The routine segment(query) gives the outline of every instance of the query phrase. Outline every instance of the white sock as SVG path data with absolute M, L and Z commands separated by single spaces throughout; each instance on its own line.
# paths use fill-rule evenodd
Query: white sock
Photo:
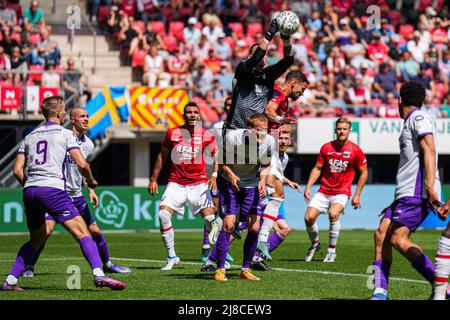
M 204 244 L 202 248 L 205 249 L 210 249 L 210 245 L 208 244 Z
M 105 276 L 105 275 L 102 269 L 100 268 L 94 268 L 93 271 L 94 276 Z
M 9 285 L 13 286 L 17 284 L 18 280 L 15 276 L 9 275 L 8 275 L 6 279 L 6 281 Z
M 271 198 L 268 203 L 265 209 L 263 216 L 263 222 L 260 231 L 259 235 L 258 242 L 267 242 L 270 232 L 271 231 L 279 213 L 280 208 L 283 201 L 283 199 L 275 198 Z
M 310 239 L 312 243 L 315 243 L 319 241 L 319 228 L 317 223 L 315 222 L 312 226 L 308 227 L 307 228 L 307 232 Z
M 329 245 L 328 252 L 336 253 L 336 245 L 339 235 L 341 227 L 341 224 L 339 220 L 335 222 L 330 222 L 329 237 Z
M 160 210 L 159 215 L 160 224 L 161 228 L 161 236 L 166 248 L 169 257 L 175 257 L 176 253 L 174 247 L 174 231 L 172 226 L 171 219 L 172 215 L 166 210 Z
M 208 215 L 204 217 L 204 222 L 207 230 L 210 231 L 211 229 L 211 224 L 215 219 L 215 215 Z
M 443 236 L 440 237 L 439 242 L 437 253 L 435 260 L 435 272 L 434 295 L 434 300 L 446 300 L 446 291 L 448 282 L 448 278 L 450 273 L 450 239 Z
M 113 264 L 112 263 L 110 260 L 106 263 L 106 266 L 109 268 L 111 268 Z

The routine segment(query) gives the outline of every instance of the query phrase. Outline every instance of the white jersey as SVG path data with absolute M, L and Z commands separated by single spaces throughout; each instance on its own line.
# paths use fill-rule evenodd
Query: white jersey
M 257 187 L 259 180 L 259 172 L 261 165 L 270 165 L 271 159 L 276 150 L 274 138 L 271 135 L 267 134 L 261 143 L 257 143 L 256 138 L 252 135 L 249 134 L 249 130 L 245 129 L 236 129 L 234 130 L 228 130 L 225 137 L 227 153 L 226 153 L 224 161 L 230 168 L 240 179 L 238 183 L 238 187 Z M 222 173 L 222 177 L 229 181 L 228 176 L 224 173 Z
M 68 152 L 66 158 L 66 165 L 67 187 L 67 191 L 70 197 L 77 197 L 82 196 L 83 177 L 79 170 L 77 165 L 72 158 Z M 94 152 L 94 144 L 91 139 L 84 135 L 80 141 L 77 136 L 76 140 L 85 159 L 88 163 L 92 160 Z
M 19 147 L 18 153 L 26 155 L 26 165 L 27 179 L 24 187 L 37 186 L 53 187 L 58 189 L 65 190 L 66 186 L 65 167 L 65 161 L 66 153 L 73 149 L 79 149 L 74 133 L 53 122 L 47 122 L 35 129 L 28 135 L 24 139 Z
M 396 185 L 395 200 L 399 199 L 403 197 L 416 197 L 427 198 L 425 187 L 425 172 L 423 156 L 419 143 L 423 137 L 430 134 L 435 136 L 435 126 L 429 115 L 418 109 L 411 112 L 405 119 L 403 129 L 399 138 L 400 148 L 400 158 L 396 180 Z M 439 197 L 441 193 L 441 187 L 438 170 L 436 170 L 435 183 L 434 188 Z M 436 152 L 436 169 L 437 167 L 438 155 Z
M 285 170 L 289 160 L 289 156 L 285 152 L 283 153 L 278 153 L 274 154 L 271 161 L 270 170 L 270 175 L 274 175 L 278 180 L 283 181 L 284 179 L 284 170 Z

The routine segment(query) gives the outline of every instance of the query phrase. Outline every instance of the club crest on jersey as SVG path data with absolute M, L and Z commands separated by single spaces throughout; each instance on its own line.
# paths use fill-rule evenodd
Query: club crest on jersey
M 344 172 L 348 165 L 348 161 L 345 161 L 337 159 L 330 159 L 329 162 L 330 167 L 330 171 L 333 173 L 335 172 L 339 173 Z
M 350 158 L 351 154 L 351 152 L 349 151 L 344 151 L 343 154 L 343 158 Z

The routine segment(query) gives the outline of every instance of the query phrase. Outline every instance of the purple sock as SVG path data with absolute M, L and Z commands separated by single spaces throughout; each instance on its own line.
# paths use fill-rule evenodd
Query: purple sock
M 99 252 L 96 244 L 91 237 L 87 236 L 80 240 L 80 246 L 83 254 L 85 258 L 89 263 L 92 269 L 98 268 L 102 268 L 102 263 L 100 259 Z
M 99 235 L 93 238 L 97 246 L 99 254 L 103 263 L 106 263 L 111 260 L 110 259 L 109 250 L 105 239 L 102 233 Z
M 226 260 L 226 256 L 228 252 L 230 244 L 230 238 L 231 234 L 227 232 L 222 229 L 219 234 L 217 242 L 215 246 L 217 251 L 216 255 L 217 259 L 217 268 L 220 269 L 224 269 L 225 262 Z
M 208 236 L 209 236 L 209 232 L 206 228 L 206 225 L 204 225 L 204 231 L 203 246 L 207 246 L 209 245 L 209 241 Z
M 434 275 L 435 269 L 434 265 L 428 257 L 428 256 L 423 253 L 411 264 L 432 286 L 434 282 Z
M 36 252 L 32 258 L 28 265 L 34 267 L 36 264 L 39 258 L 41 253 L 43 250 L 45 246 L 46 242 L 43 243 L 36 251 Z
M 214 262 L 218 261 L 217 260 L 217 244 L 215 244 L 208 257 L 208 259 Z
M 27 242 L 20 249 L 16 257 L 16 259 L 13 265 L 9 274 L 17 278 L 19 278 L 22 274 L 25 268 L 32 260 L 36 252 L 36 249 Z
M 378 288 L 388 289 L 389 277 L 390 275 L 391 261 L 389 261 L 380 259 L 378 260 L 374 260 L 373 264 L 374 266 L 374 271 L 375 287 Z
M 281 237 L 275 232 L 273 232 L 268 239 L 269 247 L 269 252 L 271 252 L 277 248 L 284 240 L 285 239 Z
M 244 243 L 243 258 L 243 262 L 242 269 L 249 268 L 252 262 L 253 256 L 255 255 L 256 249 L 258 242 L 258 237 L 259 233 L 256 233 L 248 232 Z

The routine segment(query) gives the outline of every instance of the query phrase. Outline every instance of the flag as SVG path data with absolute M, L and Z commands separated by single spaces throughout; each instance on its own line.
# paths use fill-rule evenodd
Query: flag
M 100 93 L 99 93 L 86 104 L 85 108 L 88 112 L 89 116 L 89 128 L 88 135 L 92 140 L 102 135 L 106 132 L 106 129 L 112 125 L 128 120 L 129 111 L 125 96 L 126 87 L 104 87 Z

